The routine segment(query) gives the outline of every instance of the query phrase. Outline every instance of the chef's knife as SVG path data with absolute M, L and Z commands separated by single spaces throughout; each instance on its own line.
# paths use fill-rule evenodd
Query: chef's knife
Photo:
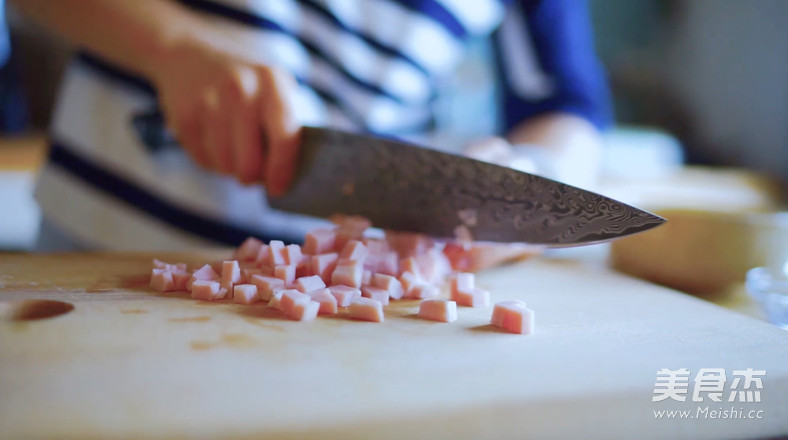
M 299 167 L 291 189 L 281 197 L 269 197 L 270 206 L 278 209 L 321 217 L 337 214 L 361 215 L 371 220 L 375 226 L 385 229 L 416 232 L 438 237 L 453 237 L 458 226 L 465 226 L 475 241 L 520 242 L 551 247 L 574 246 L 600 242 L 648 230 L 665 222 L 663 218 L 598 194 L 535 175 L 398 141 L 323 128 L 305 127 L 303 131 Z

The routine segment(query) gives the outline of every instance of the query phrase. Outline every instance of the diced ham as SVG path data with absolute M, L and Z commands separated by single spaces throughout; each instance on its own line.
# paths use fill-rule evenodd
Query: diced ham
M 223 261 L 222 266 L 221 281 L 223 285 L 227 286 L 227 285 L 231 286 L 240 282 L 241 280 L 241 272 L 240 267 L 237 260 L 230 260 L 228 261 Z
M 285 314 L 290 318 L 297 321 L 313 321 L 317 316 L 321 307 L 321 304 L 315 301 L 311 301 L 298 303 L 293 305 L 291 310 Z
M 338 307 L 347 307 L 353 299 L 361 296 L 361 292 L 359 289 L 347 286 L 341 285 L 335 285 L 328 288 L 330 293 L 336 298 Z
M 438 249 L 432 249 L 432 250 L 414 257 L 418 266 L 421 277 L 427 282 L 432 283 L 441 283 L 451 271 L 451 267 L 447 258 Z
M 283 288 L 285 284 L 282 279 L 261 275 L 252 275 L 250 282 L 257 287 L 261 300 L 265 301 L 270 300 L 274 288 Z
M 425 252 L 434 246 L 433 240 L 426 236 L 421 234 L 402 232 L 386 231 L 385 237 L 391 248 L 395 251 L 403 258 L 419 255 Z
M 187 271 L 187 263 L 176 263 L 174 264 L 166 263 L 160 260 L 153 258 L 153 267 L 159 269 L 163 269 L 171 271 L 179 270 L 183 271 Z
M 349 240 L 345 245 L 342 250 L 339 256 L 341 258 L 360 261 L 363 263 L 368 254 L 368 250 L 364 244 L 357 240 Z
M 272 308 L 277 310 L 281 310 L 281 300 L 283 296 L 284 289 L 275 289 L 272 294 L 267 305 L 268 308 Z
M 372 276 L 373 275 L 372 271 L 366 269 L 362 271 L 362 283 L 361 281 L 362 286 L 365 286 L 370 285 Z
M 325 288 L 327 286 L 322 279 L 318 276 L 309 276 L 307 277 L 298 278 L 295 282 L 295 286 L 297 290 L 303 293 L 306 293 Z
M 268 256 L 269 265 L 274 266 L 281 265 L 285 264 L 285 258 L 283 253 L 285 246 L 283 242 L 278 240 L 273 240 L 269 242 Z
M 418 299 L 432 299 L 437 298 L 440 294 L 439 289 L 435 286 L 431 284 L 423 283 L 417 284 L 411 289 L 408 297 Z
M 260 267 L 267 266 L 271 266 L 270 255 L 270 250 L 268 244 L 263 244 L 259 249 L 255 259 L 256 264 Z
M 292 289 L 287 289 L 282 292 L 282 296 L 280 302 L 280 307 L 282 311 L 289 315 L 293 309 L 296 304 L 311 302 L 311 298 L 307 295 L 296 290 Z
M 195 280 L 192 284 L 191 297 L 194 299 L 209 301 L 218 300 L 224 298 L 228 292 L 220 286 L 220 282 L 216 281 L 200 280 Z
M 403 297 L 408 298 L 412 298 L 413 290 L 416 286 L 423 283 L 418 277 L 411 272 L 406 271 L 402 273 L 398 279 L 402 285 L 403 291 Z
M 321 229 L 313 231 L 306 234 L 303 249 L 302 249 L 305 254 L 313 255 L 324 254 L 333 250 L 336 236 L 336 232 L 332 230 Z
M 251 276 L 254 275 L 262 275 L 262 269 L 258 268 L 242 268 L 241 271 L 241 283 L 247 283 L 247 284 L 251 282 Z
M 379 288 L 368 286 L 366 286 L 361 289 L 363 297 L 373 299 L 379 302 L 383 305 L 389 305 L 389 292 L 385 290 Z
M 349 317 L 356 319 L 377 322 L 383 322 L 384 318 L 382 304 L 378 301 L 368 298 L 360 297 L 358 298 L 354 298 L 349 305 L 348 312 Z
M 193 272 L 187 284 L 187 288 L 190 292 L 193 282 L 197 280 L 210 281 L 220 281 L 221 278 L 209 264 L 207 264 Z
M 475 277 L 473 273 L 462 272 L 454 274 L 450 277 L 450 291 L 453 298 L 456 295 L 458 291 L 469 291 L 475 287 Z
M 337 299 L 333 296 L 328 288 L 317 289 L 308 293 L 312 300 L 318 302 L 320 305 L 319 310 L 319 314 L 336 314 L 338 309 L 338 304 Z
M 241 261 L 255 261 L 257 257 L 261 247 L 264 244 L 256 238 L 252 237 L 248 237 L 239 247 L 236 253 L 237 259 Z
M 376 265 L 375 272 L 388 275 L 396 276 L 399 272 L 399 258 L 396 252 L 390 251 L 379 255 L 376 260 Z
M 387 291 L 391 299 L 397 300 L 402 298 L 404 294 L 404 290 L 401 282 L 396 278 L 392 276 L 378 273 L 372 276 L 371 281 L 371 285 L 373 286 Z
M 301 263 L 302 254 L 300 245 L 292 244 L 287 246 L 286 246 L 282 252 L 285 262 L 284 264 L 291 265 L 297 265 Z
M 418 278 L 421 279 L 423 278 L 419 265 L 417 261 L 414 257 L 408 257 L 400 260 L 399 267 L 400 273 L 410 272 Z
M 191 278 L 192 274 L 190 272 L 183 270 L 176 270 L 171 272 L 174 284 L 174 290 L 183 291 L 187 291 L 189 288 L 189 282 Z
M 368 219 L 357 216 L 334 216 L 336 217 L 331 219 L 337 223 L 336 234 L 334 249 L 337 251 L 341 251 L 349 240 L 362 240 L 364 233 L 371 225 Z
M 308 255 L 303 255 L 300 261 L 296 267 L 296 278 L 299 278 L 309 276 L 316 275 L 312 269 L 312 256 Z
M 334 271 L 333 271 L 330 284 L 335 285 L 344 285 L 357 288 L 361 286 L 363 273 L 362 274 L 363 265 L 357 261 L 353 260 L 346 260 L 338 263 Z
M 384 240 L 372 238 L 364 238 L 362 241 L 367 248 L 369 255 L 381 255 L 390 252 L 390 247 L 386 241 Z
M 478 242 L 470 243 L 449 242 L 443 247 L 443 252 L 447 257 L 453 269 L 459 271 L 476 271 L 510 261 L 523 259 L 537 255 L 543 251 L 541 247 L 520 243 L 492 243 Z
M 233 302 L 239 304 L 251 304 L 260 300 L 258 289 L 255 285 L 249 284 L 239 284 L 234 286 L 233 295 Z
M 491 321 L 492 325 L 503 329 L 511 333 L 524 334 L 530 334 L 534 332 L 535 316 L 533 310 L 526 308 L 525 303 L 515 300 L 498 302 L 494 306 Z
M 153 268 L 152 271 L 150 283 L 150 287 L 154 290 L 161 292 L 163 292 L 175 290 L 175 283 L 173 279 L 173 273 L 169 270 L 161 268 Z
M 453 301 L 442 299 L 428 299 L 421 302 L 418 315 L 422 318 L 442 322 L 454 322 L 457 318 L 457 306 L 455 301 Z
M 312 256 L 310 261 L 312 269 L 312 274 L 315 275 L 320 276 L 327 285 L 331 282 L 332 274 L 336 267 L 338 259 L 338 254 L 333 253 L 316 255 Z
M 457 305 L 473 307 L 484 307 L 489 305 L 490 301 L 490 295 L 488 290 L 477 288 L 466 290 L 461 290 L 453 291 L 451 295 L 451 299 L 457 302 Z
M 295 279 L 296 266 L 292 265 L 278 265 L 274 267 L 274 277 L 278 278 L 284 281 L 284 284 L 287 286 L 293 283 Z

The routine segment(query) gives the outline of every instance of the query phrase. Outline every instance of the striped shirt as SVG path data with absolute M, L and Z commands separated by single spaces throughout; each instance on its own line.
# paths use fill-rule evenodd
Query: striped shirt
M 470 38 L 489 38 L 496 50 L 504 131 L 533 115 L 558 111 L 579 114 L 601 128 L 609 121 L 607 89 L 593 50 L 586 3 L 577 0 L 177 0 L 235 34 L 248 51 L 256 51 L 267 63 L 285 68 L 298 79 L 297 106 L 302 123 L 409 137 L 427 136 L 434 127 L 433 103 L 437 84 L 453 73 Z M 156 90 L 143 78 L 136 77 L 86 52 L 73 61 L 64 79 L 53 120 L 50 159 L 41 176 L 36 193 L 46 217 L 88 245 L 108 249 L 184 249 L 220 244 L 236 245 L 248 235 L 299 241 L 304 230 L 322 222 L 269 210 L 261 187 L 243 187 L 232 179 L 198 169 L 180 148 L 149 149 L 134 121 L 157 107 Z

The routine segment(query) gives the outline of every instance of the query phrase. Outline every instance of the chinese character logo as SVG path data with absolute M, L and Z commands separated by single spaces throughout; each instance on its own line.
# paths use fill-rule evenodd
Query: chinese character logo
M 686 401 L 689 385 L 690 370 L 686 368 L 674 370 L 664 368 L 657 371 L 657 374 L 652 401 L 657 402 L 671 399 L 682 402 Z M 733 370 L 733 379 L 727 401 L 732 402 L 761 402 L 761 389 L 763 389 L 763 383 L 761 378 L 766 376 L 766 371 L 749 368 L 745 370 Z M 693 391 L 691 401 L 696 402 L 702 402 L 706 397 L 710 400 L 716 402 L 722 402 L 727 379 L 726 370 L 722 368 L 702 368 L 696 374 L 693 381 Z
M 655 384 L 654 395 L 651 400 L 655 402 L 665 400 L 669 398 L 682 402 L 686 400 L 686 394 L 688 390 L 690 370 L 683 368 L 676 370 L 671 370 L 664 368 L 657 372 L 657 378 Z

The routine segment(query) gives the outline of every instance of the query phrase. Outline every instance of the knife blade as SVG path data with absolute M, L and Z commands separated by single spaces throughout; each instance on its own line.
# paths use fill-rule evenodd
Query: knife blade
M 326 218 L 338 213 L 365 216 L 377 227 L 391 230 L 417 232 L 440 238 L 452 238 L 458 226 L 464 225 L 476 241 L 520 242 L 551 247 L 575 246 L 600 242 L 648 230 L 665 222 L 663 218 L 598 194 L 535 175 L 395 140 L 315 127 L 303 127 L 299 169 L 290 190 L 282 196 L 268 197 L 270 206 L 277 209 Z

